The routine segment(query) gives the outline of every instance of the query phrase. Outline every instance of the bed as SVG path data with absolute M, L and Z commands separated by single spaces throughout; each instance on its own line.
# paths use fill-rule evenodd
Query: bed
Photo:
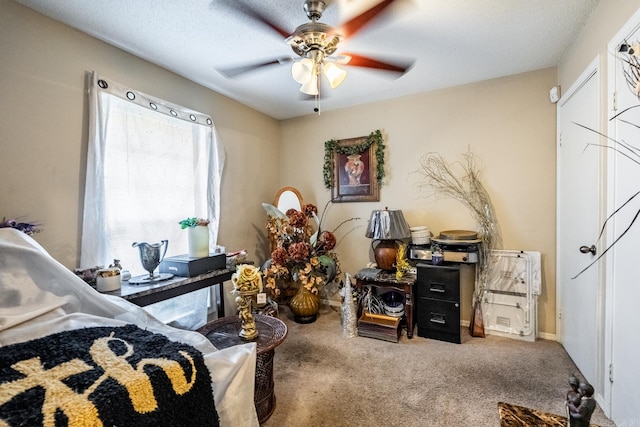
M 14 229 L 4 228 L 0 230 L 0 427 L 19 425 L 113 426 L 134 425 L 172 426 L 181 425 L 259 426 L 253 402 L 256 349 L 253 342 L 218 351 L 201 333 L 168 327 L 140 308 L 118 297 L 99 293 L 54 259 L 31 237 Z

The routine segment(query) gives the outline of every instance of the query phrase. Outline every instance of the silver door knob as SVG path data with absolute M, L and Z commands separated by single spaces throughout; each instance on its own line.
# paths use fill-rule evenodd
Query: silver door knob
M 587 246 L 586 245 L 580 247 L 580 252 L 583 253 L 591 253 L 592 255 L 596 255 L 596 247 L 595 245 Z

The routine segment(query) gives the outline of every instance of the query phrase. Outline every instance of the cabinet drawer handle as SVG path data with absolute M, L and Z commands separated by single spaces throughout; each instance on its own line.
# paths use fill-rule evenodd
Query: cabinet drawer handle
M 445 285 L 441 283 L 431 283 L 430 286 L 429 290 L 432 292 L 443 293 L 445 293 Z
M 444 324 L 446 323 L 445 318 L 445 316 L 441 314 L 432 314 L 432 316 L 430 320 L 430 322 L 440 324 Z

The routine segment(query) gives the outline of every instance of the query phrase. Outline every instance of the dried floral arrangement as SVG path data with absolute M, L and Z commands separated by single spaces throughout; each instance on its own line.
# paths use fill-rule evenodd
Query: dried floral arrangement
M 640 62 L 639 58 L 640 54 L 640 42 L 635 42 L 635 44 L 631 44 L 626 41 L 618 47 L 618 52 L 627 56 L 620 57 L 621 60 L 626 66 L 623 71 L 627 83 L 631 92 L 640 98 Z
M 263 203 L 263 207 L 269 216 L 266 227 L 270 235 L 274 236 L 276 245 L 263 269 L 266 287 L 277 297 L 280 293 L 280 287 L 293 282 L 297 282 L 311 292 L 317 294 L 321 288 L 340 274 L 338 257 L 333 250 L 336 244 L 336 237 L 332 232 L 320 229 L 320 221 L 317 216 L 317 207 L 311 203 L 303 206 L 301 211 L 289 209 L 285 214 L 270 204 Z
M 476 284 L 475 297 L 476 301 L 481 301 L 488 278 L 488 273 L 492 262 L 491 251 L 501 247 L 502 243 L 501 233 L 496 215 L 489 195 L 482 183 L 480 177 L 480 172 L 477 168 L 473 154 L 469 151 L 463 155 L 464 162 L 449 163 L 438 153 L 429 153 L 421 158 L 419 173 L 424 177 L 424 181 L 419 186 L 428 187 L 436 194 L 452 198 L 467 206 L 479 227 L 479 238 L 483 240 L 480 249 L 480 258 L 477 267 L 478 280 Z
M 1 222 L 0 220 L 0 228 L 13 228 L 24 233 L 28 235 L 32 235 L 41 231 L 38 224 L 25 222 L 22 222 L 18 219 L 7 219 L 4 216 Z
M 640 42 L 636 41 L 633 45 L 626 41 L 618 47 L 619 58 L 623 65 L 623 73 L 629 89 L 640 100 Z M 576 123 L 576 125 L 595 133 L 604 138 L 613 144 L 587 144 L 587 146 L 593 145 L 612 150 L 640 166 L 640 148 L 623 140 L 611 138 L 607 135 L 589 127 Z M 640 215 L 640 211 L 635 213 L 629 224 L 619 235 L 615 236 L 613 241 L 602 251 L 584 268 L 571 279 L 575 279 L 595 264 L 606 254 L 612 249 L 614 245 L 628 233 L 637 219 Z M 637 191 L 611 213 L 604 221 L 597 239 L 596 244 L 604 237 L 609 221 L 611 220 L 640 194 L 640 191 Z M 609 119 L 610 121 L 618 120 L 631 126 L 636 129 L 640 129 L 640 124 L 633 122 L 626 118 L 626 114 L 633 109 L 640 107 L 640 105 L 634 105 L 622 110 Z
M 303 205 L 302 211 L 291 209 L 284 213 L 268 203 L 261 204 L 269 216 L 266 225 L 268 232 L 273 238 L 275 245 L 270 258 L 263 267 L 266 288 L 271 292 L 273 297 L 280 295 L 280 288 L 286 288 L 293 282 L 297 281 L 313 293 L 318 293 L 322 288 L 331 283 L 339 283 L 342 274 L 338 257 L 335 248 L 339 243 L 336 237 L 336 232 L 344 225 L 352 221 L 362 219 L 358 217 L 353 217 L 342 221 L 331 231 L 323 229 L 323 221 L 332 201 L 328 201 L 324 206 L 321 218 L 317 216 L 317 207 L 312 204 Z

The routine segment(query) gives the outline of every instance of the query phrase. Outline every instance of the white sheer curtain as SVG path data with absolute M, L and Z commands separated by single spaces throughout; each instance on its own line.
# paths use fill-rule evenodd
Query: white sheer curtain
M 188 217 L 201 217 L 210 219 L 210 246 L 216 245 L 220 211 L 220 184 L 224 161 L 224 150 L 217 137 L 211 117 L 149 96 L 97 75 L 94 71 L 90 91 L 90 126 L 81 253 L 81 268 L 107 265 L 117 258 L 133 275 L 144 274 L 137 248 L 132 247 L 133 242 L 157 243 L 168 239 L 167 256 L 187 253 L 187 231 L 180 228 L 179 221 Z

